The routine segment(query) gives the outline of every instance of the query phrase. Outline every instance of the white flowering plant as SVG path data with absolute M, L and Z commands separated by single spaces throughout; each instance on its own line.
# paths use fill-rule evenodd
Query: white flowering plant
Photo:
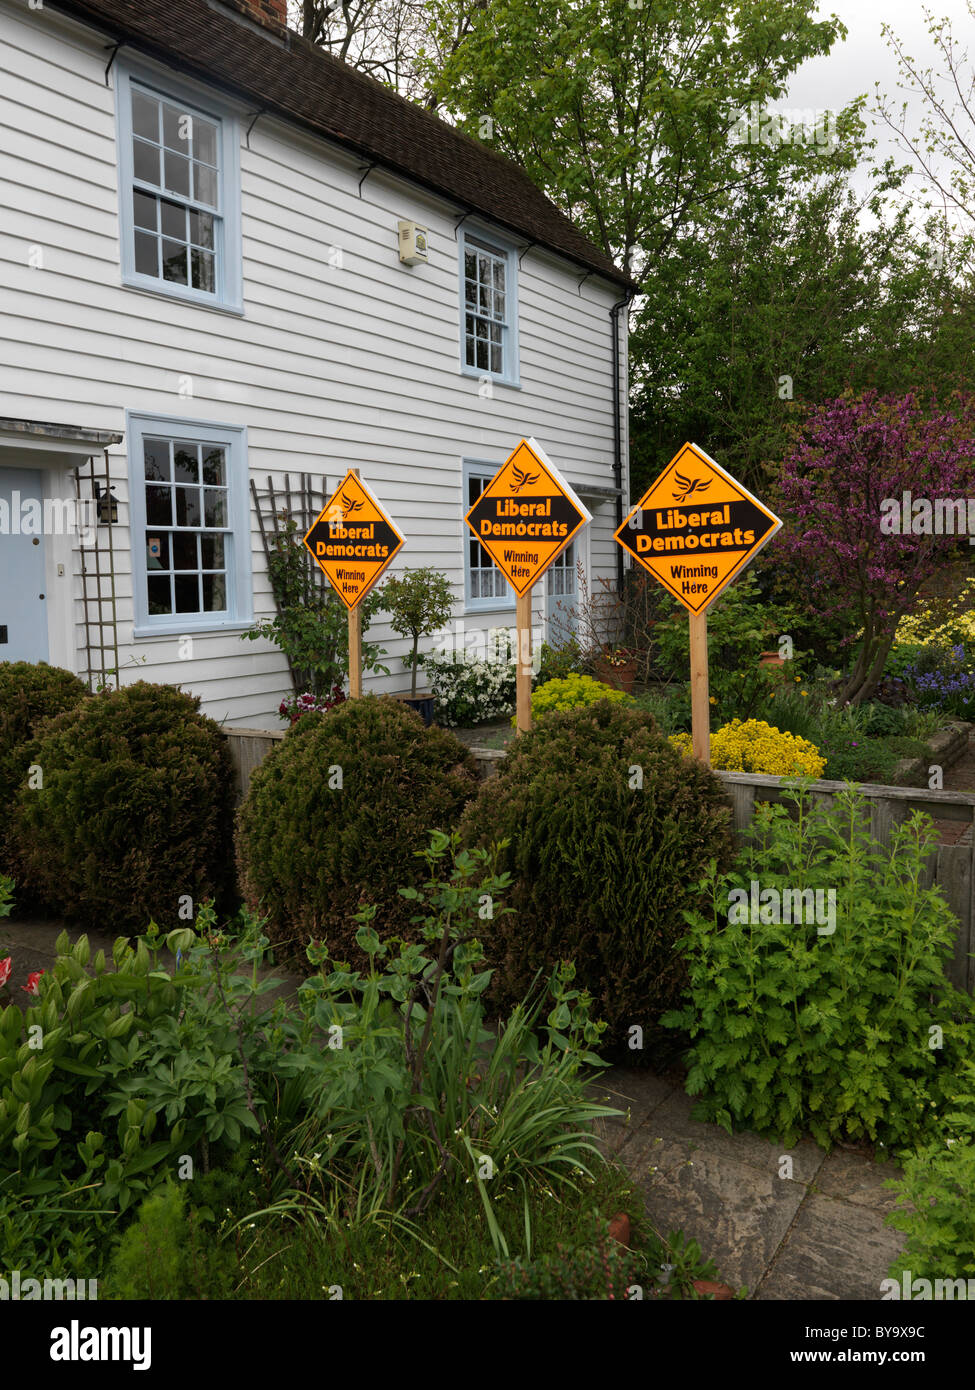
M 516 700 L 516 651 L 512 633 L 507 629 L 498 628 L 489 631 L 485 657 L 476 657 L 467 652 L 435 653 L 420 657 L 420 662 L 428 673 L 431 689 L 436 699 L 438 722 L 445 727 L 471 726 L 511 714 Z

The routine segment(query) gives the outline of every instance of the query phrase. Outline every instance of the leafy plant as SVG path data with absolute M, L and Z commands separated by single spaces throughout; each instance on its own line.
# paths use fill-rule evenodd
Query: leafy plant
M 416 697 L 419 640 L 423 637 L 435 632 L 449 622 L 453 605 L 453 595 L 446 575 L 431 568 L 416 568 L 390 577 L 383 586 L 380 595 L 382 606 L 390 613 L 390 625 L 396 634 L 412 638 L 412 651 L 407 663 L 411 672 L 411 696 Z
M 709 912 L 689 908 L 683 944 L 690 978 L 688 1001 L 664 1021 L 689 1032 L 687 1091 L 700 1097 L 696 1117 L 775 1136 L 790 1145 L 808 1130 L 825 1148 L 842 1139 L 875 1141 L 889 1147 L 915 1143 L 928 1133 L 951 1095 L 951 1075 L 972 1045 L 972 1003 L 946 983 L 945 966 L 952 954 L 958 923 L 936 887 L 925 887 L 925 864 L 936 839 L 929 821 L 918 813 L 893 830 L 890 855 L 872 841 L 863 798 L 850 789 L 825 806 L 811 806 L 807 791 L 797 787 L 789 794 L 797 819 L 782 805 L 758 806 L 752 834 L 730 873 L 710 872 L 700 885 L 712 898 Z M 797 900 L 801 921 L 792 921 Z
M 514 705 L 516 694 L 516 654 L 508 633 L 501 629 L 492 629 L 489 634 L 487 655 L 483 659 L 471 653 L 429 654 L 419 656 L 420 663 L 429 674 L 431 688 L 436 700 L 436 715 L 438 722 L 447 727 L 476 725 L 498 716 L 508 714 Z
M 368 696 L 339 705 L 326 714 L 305 714 L 274 748 L 254 775 L 237 820 L 237 850 L 242 890 L 250 906 L 268 915 L 267 933 L 274 945 L 301 960 L 308 939 L 324 937 L 334 954 L 364 962 L 356 944 L 353 916 L 364 900 L 379 902 L 384 933 L 403 933 L 409 924 L 409 912 L 397 889 L 422 871 L 414 855 L 426 844 L 430 826 L 450 827 L 478 786 L 477 768 L 468 750 L 451 734 L 437 727 L 425 728 L 418 715 L 391 697 Z
M 948 1102 L 952 1108 L 942 1117 L 941 1134 L 934 1142 L 905 1157 L 903 1177 L 889 1180 L 885 1185 L 898 1193 L 898 1205 L 885 1221 L 908 1236 L 905 1246 L 888 1273 L 900 1283 L 905 1273 L 913 1279 L 942 1280 L 965 1280 L 962 1291 L 954 1290 L 951 1297 L 967 1299 L 975 1287 L 975 1217 L 970 1196 L 975 1182 L 975 1067 L 970 1058 L 962 1062 Z
M 206 1214 L 188 1203 L 186 1188 L 170 1179 L 141 1201 L 136 1218 L 123 1233 L 100 1291 L 102 1297 L 126 1300 L 202 1300 L 226 1297 L 232 1285 L 235 1264 L 234 1251 L 213 1241 Z
M 478 933 L 481 925 L 504 916 L 498 900 L 508 887 L 507 875 L 495 873 L 493 852 L 460 850 L 456 837 L 434 831 L 421 857 L 430 875 L 418 887 L 403 887 L 402 896 L 418 910 L 412 921 L 420 941 L 381 941 L 374 904 L 357 913 L 356 943 L 369 964 L 365 973 L 333 960 L 326 945 L 313 941 L 307 955 L 319 971 L 298 990 L 303 1021 L 278 1063 L 279 1075 L 307 1074 L 318 1110 L 286 1138 L 285 1151 L 300 1158 L 306 1180 L 257 1216 L 293 1217 L 311 1207 L 327 1223 L 335 1218 L 335 1186 L 348 1191 L 357 1222 L 393 1212 L 410 1221 L 424 1213 L 442 1189 L 475 1184 L 496 1251 L 506 1255 L 509 1245 L 497 1217 L 495 1193 L 520 1191 L 525 1213 L 538 1186 L 570 1185 L 600 1157 L 589 1126 L 599 1116 L 620 1113 L 593 1102 L 587 1095 L 587 1068 L 601 1065 L 593 1050 L 604 1027 L 590 1019 L 588 994 L 572 987 L 573 968 L 563 963 L 543 989 L 516 1006 L 494 1034 L 488 1030 L 484 994 L 490 979 Z
M 465 811 L 459 828 L 465 843 L 483 847 L 503 839 L 510 842 L 500 862 L 515 880 L 511 900 L 517 916 L 493 922 L 484 935 L 488 958 L 497 968 L 494 987 L 497 1003 L 506 1006 L 524 997 L 538 971 L 548 974 L 561 959 L 574 959 L 581 984 L 594 995 L 596 1012 L 609 1023 L 606 1041 L 615 1054 L 637 1064 L 650 1060 L 659 1013 L 676 1003 L 684 982 L 684 964 L 676 944 L 684 929 L 683 916 L 707 863 L 716 856 L 724 866 L 731 862 L 730 810 L 719 781 L 701 764 L 682 760 L 647 715 L 627 704 L 603 699 L 590 706 L 549 714 L 511 747 L 498 772 Z
M 266 639 L 278 647 L 287 659 L 296 695 L 304 689 L 321 698 L 337 685 L 344 686 L 348 669 L 348 628 L 346 608 L 330 585 L 322 586 L 312 567 L 313 563 L 294 519 L 286 516 L 273 539 L 268 565 L 277 611 L 273 617 L 261 619 L 242 636 L 242 640 Z M 386 653 L 378 644 L 362 640 L 362 671 L 389 674 L 379 660 Z M 373 590 L 359 603 L 363 635 L 382 604 L 378 591 Z

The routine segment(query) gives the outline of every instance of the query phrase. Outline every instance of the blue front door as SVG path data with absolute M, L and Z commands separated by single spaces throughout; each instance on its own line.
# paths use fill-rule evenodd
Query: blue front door
M 41 475 L 38 471 L 0 467 L 0 661 L 46 661 L 48 657 L 48 631 L 45 592 L 44 538 L 40 521 L 43 514 L 43 492 Z

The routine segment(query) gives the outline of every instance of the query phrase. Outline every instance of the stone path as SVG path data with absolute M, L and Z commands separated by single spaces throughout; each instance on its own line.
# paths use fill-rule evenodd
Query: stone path
M 878 1163 L 859 1150 L 837 1147 L 829 1156 L 809 1139 L 788 1150 L 747 1133 L 728 1135 L 722 1128 L 691 1120 L 692 1099 L 685 1095 L 679 1078 L 668 1079 L 642 1071 L 611 1069 L 593 1090 L 610 1104 L 629 1111 L 629 1120 L 606 1120 L 601 1131 L 606 1149 L 628 1172 L 645 1195 L 647 1214 L 660 1235 L 676 1229 L 697 1240 L 705 1257 L 713 1258 L 723 1279 L 756 1300 L 879 1300 L 881 1283 L 904 1242 L 903 1234 L 883 1225 L 883 1216 L 893 1208 L 896 1194 L 884 1188 L 883 1182 L 899 1172 L 893 1163 Z M 789 1168 L 781 1161 L 787 1154 L 792 1160 L 792 1177 L 779 1176 Z

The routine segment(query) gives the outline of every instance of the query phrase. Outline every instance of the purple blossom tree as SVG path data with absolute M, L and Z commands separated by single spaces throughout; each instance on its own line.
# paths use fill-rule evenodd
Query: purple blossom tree
M 975 477 L 975 397 L 954 397 L 950 409 L 924 406 L 915 392 L 898 398 L 869 391 L 860 396 L 847 395 L 811 408 L 800 427 L 792 454 L 785 460 L 780 490 L 786 520 L 776 545 L 793 571 L 799 593 L 813 616 L 840 618 L 850 625 L 846 642 L 852 644 L 863 633 L 856 659 L 840 697 L 842 703 L 860 703 L 869 699 L 881 677 L 900 617 L 914 610 L 924 584 L 946 563 L 952 543 L 951 535 L 935 534 L 930 520 L 936 499 L 963 499 L 972 494 Z

